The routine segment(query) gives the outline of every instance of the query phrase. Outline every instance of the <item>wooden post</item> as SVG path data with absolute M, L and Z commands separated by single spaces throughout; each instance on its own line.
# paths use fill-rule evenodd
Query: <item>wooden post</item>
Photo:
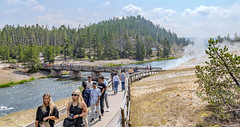
M 122 125 L 122 127 L 125 127 L 125 120 L 124 109 L 121 109 L 122 121 L 121 119 Z

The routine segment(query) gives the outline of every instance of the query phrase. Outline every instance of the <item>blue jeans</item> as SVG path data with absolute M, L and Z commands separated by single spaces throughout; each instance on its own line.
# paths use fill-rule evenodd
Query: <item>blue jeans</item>
M 114 91 L 117 92 L 118 91 L 118 87 L 119 81 L 114 81 Z
M 125 82 L 121 82 L 122 86 L 122 90 L 125 90 Z

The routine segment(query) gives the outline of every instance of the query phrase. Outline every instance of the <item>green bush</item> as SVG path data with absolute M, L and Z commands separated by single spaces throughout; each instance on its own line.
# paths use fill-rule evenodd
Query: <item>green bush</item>
M 28 82 L 33 81 L 36 79 L 34 77 L 30 77 L 32 78 L 21 80 L 16 82 L 12 82 L 1 84 L 0 83 L 0 88 L 3 88 L 13 86 L 18 84 L 22 84 Z
M 94 62 L 94 59 L 92 58 L 91 57 L 90 62 Z
M 240 77 L 239 72 L 240 74 L 240 56 L 235 55 L 231 54 L 228 52 L 228 48 L 225 46 L 222 50 L 218 45 L 218 41 L 213 41 L 215 40 L 211 39 L 207 42 L 209 42 L 208 50 L 206 50 L 206 54 L 209 55 L 210 62 L 206 62 L 207 66 L 196 66 L 196 77 L 199 79 L 195 82 L 199 84 L 197 95 L 204 100 L 206 100 L 209 104 L 208 108 L 209 107 L 213 112 L 215 117 L 216 117 L 221 120 L 227 120 L 229 121 L 237 116 L 240 117 L 240 114 L 236 111 L 240 110 L 240 80 L 239 82 Z

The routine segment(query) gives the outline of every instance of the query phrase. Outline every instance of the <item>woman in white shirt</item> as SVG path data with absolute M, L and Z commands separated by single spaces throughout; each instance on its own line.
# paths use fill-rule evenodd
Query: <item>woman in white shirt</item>
M 119 77 L 118 76 L 116 72 L 114 76 L 113 76 L 114 90 L 114 94 L 117 94 L 118 89 L 118 85 L 120 81 Z

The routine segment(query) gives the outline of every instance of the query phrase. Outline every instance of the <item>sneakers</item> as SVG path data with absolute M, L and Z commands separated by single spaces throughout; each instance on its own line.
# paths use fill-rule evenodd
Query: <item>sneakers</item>
M 91 124 L 94 120 L 94 119 L 93 117 L 90 121 Z
M 99 121 L 101 121 L 101 116 L 99 116 Z
M 109 108 L 107 108 L 106 112 L 109 112 Z

